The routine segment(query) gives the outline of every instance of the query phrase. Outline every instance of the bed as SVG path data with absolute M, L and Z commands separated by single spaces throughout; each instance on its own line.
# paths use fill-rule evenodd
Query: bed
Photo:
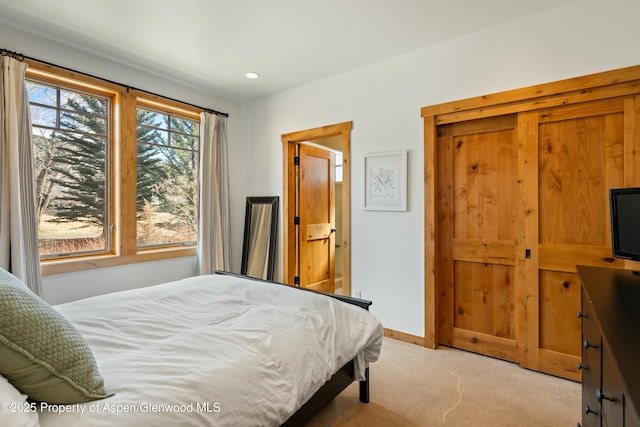
M 369 301 L 339 296 L 332 296 L 223 272 L 193 278 L 75 301 L 53 307 L 84 339 L 93 356 L 103 384 L 98 384 L 100 392 L 80 403 L 45 403 L 39 400 L 13 404 L 13 409 L 23 409 L 43 427 L 160 426 L 188 425 L 193 426 L 259 426 L 302 425 L 353 381 L 360 381 L 360 401 L 368 402 L 368 365 L 378 359 L 383 332 L 380 322 L 368 312 Z

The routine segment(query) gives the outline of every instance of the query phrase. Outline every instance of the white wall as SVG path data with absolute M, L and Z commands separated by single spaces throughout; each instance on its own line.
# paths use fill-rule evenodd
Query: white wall
M 229 163 L 238 164 L 239 157 L 235 148 L 239 139 L 240 109 L 237 104 L 228 100 L 210 95 L 200 89 L 179 85 L 175 79 L 165 78 L 152 74 L 84 52 L 66 47 L 51 41 L 4 26 L 0 25 L 0 47 L 21 53 L 27 56 L 86 73 L 186 102 L 229 113 L 228 125 L 229 155 Z M 175 280 L 196 274 L 195 257 L 185 257 L 174 259 L 134 264 L 55 275 L 43 276 L 43 296 L 51 305 L 84 297 Z M 235 271 L 239 271 L 240 255 L 233 255 L 232 262 Z M 235 239 L 239 241 L 234 246 L 234 253 L 240 253 L 242 234 Z M 233 217 L 244 217 L 244 205 L 239 212 L 232 210 Z M 240 192 L 239 183 L 231 181 L 231 191 Z M 239 210 L 238 204 L 233 205 Z
M 353 120 L 352 147 L 352 288 L 362 290 L 362 297 L 373 300 L 372 311 L 388 328 L 420 336 L 424 335 L 424 277 L 423 134 L 420 107 L 634 65 L 640 64 L 640 25 L 636 22 L 640 12 L 640 3 L 636 0 L 579 0 L 564 6 L 467 36 L 264 98 L 242 106 L 242 143 L 247 156 L 245 171 L 246 192 L 258 195 L 282 194 L 280 134 Z M 374 212 L 362 210 L 363 154 L 390 150 L 409 150 L 409 210 L 405 212 Z
M 142 287 L 189 277 L 196 274 L 196 257 L 183 257 L 157 261 L 134 264 L 129 264 L 117 267 L 98 268 L 85 271 L 43 276 L 43 297 L 48 303 L 53 305 L 106 293 L 114 292 L 138 287 Z

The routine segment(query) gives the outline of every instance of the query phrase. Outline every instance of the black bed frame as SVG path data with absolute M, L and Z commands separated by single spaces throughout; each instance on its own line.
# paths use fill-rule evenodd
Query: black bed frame
M 355 380 L 354 361 L 352 360 L 343 366 L 301 407 L 281 426 L 299 426 L 303 425 L 310 420 L 318 413 L 339 394 Z M 319 293 L 362 308 L 368 310 L 372 302 L 367 300 L 322 292 L 310 289 L 296 287 L 281 283 L 228 272 L 226 271 L 216 270 L 216 274 L 231 276 L 262 282 L 272 283 L 290 287 L 309 292 Z M 369 369 L 367 368 L 365 372 L 365 379 L 359 382 L 359 400 L 364 403 L 369 403 Z

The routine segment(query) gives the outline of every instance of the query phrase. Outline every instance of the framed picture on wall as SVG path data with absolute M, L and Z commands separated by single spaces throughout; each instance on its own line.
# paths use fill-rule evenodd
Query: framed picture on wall
M 364 157 L 365 174 L 364 179 L 365 186 L 364 191 L 364 204 L 363 208 L 367 210 L 390 211 L 407 211 L 407 151 L 393 151 L 380 153 L 366 154 Z

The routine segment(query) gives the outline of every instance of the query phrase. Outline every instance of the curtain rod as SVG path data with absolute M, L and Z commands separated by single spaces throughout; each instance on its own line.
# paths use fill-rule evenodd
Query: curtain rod
M 32 60 L 40 63 L 76 73 L 89 77 L 105 81 L 109 83 L 124 87 L 128 90 L 135 90 L 184 104 L 203 110 L 209 113 L 224 117 L 229 117 L 229 114 L 212 109 L 203 107 L 172 98 L 166 96 L 143 90 L 127 85 L 102 78 L 97 76 L 71 69 L 71 68 L 61 66 L 24 55 L 4 48 L 0 48 L 1 56 L 9 56 L 19 61 L 24 61 L 24 59 Z

